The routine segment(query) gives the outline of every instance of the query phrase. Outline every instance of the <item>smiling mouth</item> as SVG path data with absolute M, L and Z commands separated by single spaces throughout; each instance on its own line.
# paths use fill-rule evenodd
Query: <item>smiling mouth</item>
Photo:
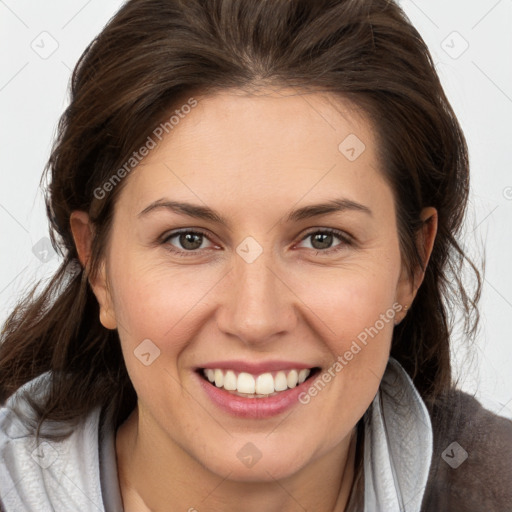
M 245 372 L 235 372 L 234 370 L 216 369 L 207 369 L 201 368 L 197 370 L 198 374 L 205 380 L 217 388 L 222 389 L 234 395 L 246 398 L 265 398 L 275 396 L 288 390 L 294 388 L 318 374 L 320 370 L 319 366 L 307 369 L 295 369 L 267 372 L 256 375 Z

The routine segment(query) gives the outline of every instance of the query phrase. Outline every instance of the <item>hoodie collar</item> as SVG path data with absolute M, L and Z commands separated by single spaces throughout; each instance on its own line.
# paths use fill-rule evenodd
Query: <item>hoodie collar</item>
M 390 358 L 378 391 L 370 407 L 365 414 L 364 453 L 364 512 L 398 512 L 419 512 L 428 477 L 433 449 L 433 438 L 431 421 L 426 406 L 409 376 L 395 359 Z

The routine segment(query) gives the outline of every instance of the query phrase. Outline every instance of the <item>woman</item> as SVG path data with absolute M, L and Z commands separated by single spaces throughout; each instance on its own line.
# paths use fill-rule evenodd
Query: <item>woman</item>
M 3 510 L 210 511 L 420 511 L 505 510 L 511 506 L 510 475 L 512 423 L 483 410 L 474 399 L 452 388 L 449 351 L 450 307 L 458 303 L 466 317 L 468 338 L 476 328 L 480 278 L 475 292 L 466 291 L 458 273 L 467 258 L 456 239 L 465 213 L 469 182 L 465 139 L 442 89 L 425 44 L 395 3 L 385 0 L 291 1 L 207 0 L 131 0 L 121 9 L 81 57 L 73 75 L 71 104 L 63 115 L 50 161 L 47 206 L 54 242 L 65 259 L 56 276 L 39 297 L 32 293 L 11 315 L 2 332 L 0 394 L 4 405 L 0 418 L 0 498 Z

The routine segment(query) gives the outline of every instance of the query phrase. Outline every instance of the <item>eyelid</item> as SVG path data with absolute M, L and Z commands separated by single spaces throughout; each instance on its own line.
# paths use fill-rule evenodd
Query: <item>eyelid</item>
M 328 233 L 333 234 L 347 241 L 354 241 L 354 238 L 350 234 L 345 231 L 339 229 L 328 227 L 314 227 L 308 229 L 306 233 L 303 235 L 302 240 L 313 234 L 320 232 L 323 233 Z
M 205 230 L 201 228 L 189 227 L 185 228 L 180 228 L 173 230 L 167 231 L 159 237 L 159 240 L 163 242 L 180 234 L 185 233 L 190 233 L 201 234 L 210 239 L 210 234 Z
M 348 245 L 351 246 L 355 245 L 355 239 L 351 235 L 344 231 L 335 228 L 325 227 L 315 227 L 309 229 L 302 237 L 299 242 L 299 243 L 305 240 L 312 235 L 318 233 L 326 234 L 330 234 L 340 239 L 341 243 L 335 246 L 324 249 L 317 249 L 311 248 L 310 250 L 317 251 L 314 253 L 328 254 L 339 251 Z

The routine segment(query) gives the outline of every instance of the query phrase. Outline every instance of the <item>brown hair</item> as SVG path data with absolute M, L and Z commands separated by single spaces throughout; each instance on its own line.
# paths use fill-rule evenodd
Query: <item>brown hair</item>
M 137 401 L 124 364 L 117 332 L 105 329 L 99 322 L 99 308 L 87 278 L 96 271 L 108 238 L 114 204 L 124 181 L 99 200 L 94 191 L 106 183 L 170 112 L 195 93 L 203 95 L 230 88 L 247 89 L 267 85 L 331 92 L 348 100 L 366 113 L 375 125 L 384 172 L 395 194 L 401 251 L 411 273 L 421 262 L 414 239 L 421 225 L 420 211 L 428 205 L 438 209 L 439 221 L 437 237 L 423 283 L 405 320 L 394 329 L 391 355 L 405 367 L 427 403 L 452 386 L 450 359 L 450 308 L 459 304 L 465 317 L 468 337 L 474 334 L 478 321 L 477 303 L 482 278 L 457 241 L 466 206 L 469 183 L 467 147 L 462 131 L 441 86 L 426 44 L 398 6 L 391 0 L 132 0 L 127 2 L 83 53 L 72 75 L 71 100 L 59 123 L 58 136 L 45 172 L 50 181 L 46 198 L 53 245 L 65 257 L 56 275 L 41 293 L 31 292 L 16 308 L 3 327 L 0 351 L 0 401 L 4 401 L 24 383 L 51 369 L 54 376 L 48 401 L 38 411 L 39 419 L 77 420 L 96 406 L 109 404 L 116 412 L 119 425 Z M 96 230 L 89 267 L 81 269 L 70 229 L 70 214 L 74 209 L 89 212 Z M 474 294 L 467 292 L 460 275 L 466 261 L 477 276 Z

